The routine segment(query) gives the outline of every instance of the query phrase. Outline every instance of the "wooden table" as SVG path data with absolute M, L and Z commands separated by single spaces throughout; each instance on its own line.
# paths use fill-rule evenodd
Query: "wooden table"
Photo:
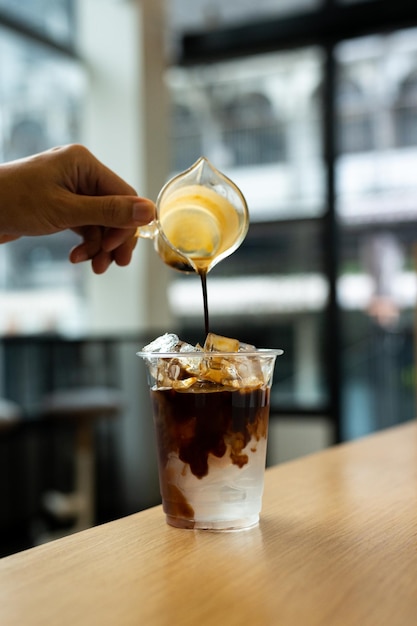
M 417 425 L 413 422 L 346 445 L 339 446 L 267 471 L 263 513 L 260 526 L 250 530 L 224 534 L 174 529 L 166 525 L 161 508 L 157 507 L 0 560 L 0 626 L 131 626 L 263 625 L 332 626 L 414 626 L 417 622 Z

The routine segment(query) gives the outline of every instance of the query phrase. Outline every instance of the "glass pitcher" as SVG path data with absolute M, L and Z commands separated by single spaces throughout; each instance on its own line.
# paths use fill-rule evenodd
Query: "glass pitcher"
M 137 228 L 137 236 L 154 240 L 155 249 L 166 264 L 177 270 L 205 274 L 220 261 L 232 253 L 244 241 L 249 225 L 249 216 L 248 209 L 244 196 L 234 183 L 214 167 L 205 157 L 201 157 L 190 168 L 169 180 L 161 190 L 156 201 L 157 213 L 156 219 L 148 225 Z

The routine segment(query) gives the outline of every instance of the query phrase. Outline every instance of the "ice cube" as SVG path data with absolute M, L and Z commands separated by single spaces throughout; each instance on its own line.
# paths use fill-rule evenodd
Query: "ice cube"
M 235 364 L 222 356 L 208 356 L 202 360 L 200 367 L 200 375 L 202 379 L 224 386 L 235 386 L 232 384 L 238 377 L 238 372 L 235 366 Z
M 197 381 L 197 377 L 190 376 L 182 361 L 174 357 L 175 358 L 167 359 L 162 358 L 158 359 L 154 368 L 154 377 L 156 380 L 158 388 L 188 389 L 188 388 Z
M 151 376 L 157 381 L 157 387 L 163 387 L 168 384 L 169 378 L 167 371 L 169 361 L 162 361 L 157 354 L 166 352 L 179 351 L 177 347 L 180 341 L 178 336 L 173 333 L 165 333 L 155 339 L 150 343 L 142 348 L 142 352 L 149 353 L 149 357 L 146 358 Z M 151 357 L 156 354 L 156 356 Z
M 260 359 L 256 356 L 247 356 L 249 357 L 236 359 L 236 365 L 241 383 L 237 386 L 244 387 L 259 387 L 265 382 Z
M 259 359 L 257 357 L 229 356 L 215 356 L 215 354 L 208 356 L 202 361 L 201 372 L 201 377 L 206 380 L 219 384 L 226 387 L 231 387 L 236 389 L 260 387 L 262 385 L 264 378 Z
M 210 351 L 227 352 L 237 352 L 239 348 L 239 340 L 223 336 L 212 333 L 208 333 L 205 342 L 204 346 L 204 350 L 210 352 Z
M 181 341 L 180 340 L 179 348 L 179 352 L 182 353 L 192 352 L 201 351 L 201 349 L 198 345 L 194 346 L 185 342 Z
M 232 503 L 237 502 L 241 502 L 245 500 L 247 496 L 245 489 L 238 488 L 226 485 L 220 489 L 220 498 L 223 502 Z
M 142 351 L 150 354 L 146 357 L 150 370 L 150 372 L 159 388 L 165 388 L 172 387 L 178 389 L 185 389 L 190 387 L 197 379 L 196 377 L 199 373 L 199 359 L 193 357 L 187 358 L 187 353 L 196 352 L 196 348 L 190 344 L 183 341 L 174 333 L 165 333 L 154 340 L 143 348 Z M 164 358 L 164 353 L 177 353 L 179 357 Z
M 143 352 L 170 352 L 179 351 L 179 344 L 181 343 L 178 336 L 173 333 L 166 333 L 158 337 L 142 349 Z
M 199 349 L 192 345 L 187 343 L 180 340 L 178 347 L 179 356 L 178 359 L 174 358 L 174 361 L 180 366 L 182 370 L 182 374 L 181 378 L 184 378 L 184 373 L 187 373 L 194 377 L 198 375 L 200 371 L 200 359 L 195 356 L 191 356 L 187 358 L 187 353 L 194 353 L 201 351 L 201 348 Z M 176 377 L 178 380 L 179 376 Z
M 254 345 L 242 342 L 239 342 L 239 346 L 238 351 L 241 352 L 252 352 L 256 351 L 256 347 Z
M 172 388 L 176 390 L 183 390 L 188 389 L 197 382 L 198 378 L 196 377 L 191 377 L 184 379 L 180 380 L 176 380 L 172 382 Z
M 204 344 L 203 348 L 198 344 L 194 346 L 183 341 L 174 333 L 165 333 L 143 348 L 143 352 L 149 353 L 148 361 L 150 365 L 152 374 L 158 387 L 186 390 L 199 381 L 203 384 L 210 383 L 235 389 L 252 388 L 261 386 L 265 380 L 265 374 L 262 370 L 261 361 L 257 356 L 249 356 L 249 353 L 256 350 L 254 346 L 241 342 L 236 339 L 209 333 Z M 159 357 L 157 353 L 178 353 L 170 358 Z M 193 356 L 196 352 L 201 354 L 201 358 Z
M 254 387 L 260 386 L 263 381 L 263 375 L 259 359 L 255 357 L 249 357 L 245 358 L 241 356 L 234 358 L 232 353 L 239 353 L 239 355 L 256 350 L 255 346 L 241 342 L 236 339 L 231 338 L 209 333 L 204 344 L 204 350 L 210 353 L 210 358 L 205 360 L 203 367 L 203 378 L 219 384 L 235 388 Z M 223 356 L 216 357 L 213 353 L 217 352 L 230 352 L 230 356 Z

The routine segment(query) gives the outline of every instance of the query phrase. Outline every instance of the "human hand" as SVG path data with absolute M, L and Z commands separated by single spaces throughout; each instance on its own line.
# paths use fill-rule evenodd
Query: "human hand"
M 46 235 L 69 229 L 79 234 L 84 241 L 71 250 L 69 257 L 73 264 L 91 259 L 93 271 L 98 274 L 103 273 L 113 261 L 122 267 L 130 262 L 137 239 L 136 228 L 150 222 L 155 216 L 154 203 L 145 198 L 138 197 L 134 189 L 94 157 L 85 147 L 75 144 L 49 150 L 27 158 L 0 165 L 0 243 L 11 241 L 25 235 Z

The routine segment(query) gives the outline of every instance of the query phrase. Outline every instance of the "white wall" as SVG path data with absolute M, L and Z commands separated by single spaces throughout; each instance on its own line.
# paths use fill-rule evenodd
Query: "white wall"
M 84 142 L 99 158 L 136 188 L 139 194 L 155 199 L 167 176 L 168 169 L 167 146 L 167 96 L 163 81 L 164 65 L 164 0 L 77 0 L 80 25 L 80 51 L 86 64 L 88 86 L 84 125 Z M 167 302 L 167 288 L 170 272 L 156 254 L 150 241 L 139 241 L 131 265 L 126 268 L 113 267 L 101 276 L 94 275 L 89 267 L 85 269 L 85 290 L 90 321 L 89 333 L 117 335 L 145 330 L 170 330 L 172 325 Z M 121 475 L 124 501 L 131 512 L 153 503 L 159 495 L 151 413 L 145 371 L 135 354 L 137 348 L 131 343 L 120 347 L 119 369 L 125 409 L 121 417 L 118 442 L 120 447 L 118 471 Z
M 83 142 L 99 158 L 136 188 L 139 194 L 155 199 L 166 178 L 168 170 L 167 147 L 167 96 L 163 80 L 164 64 L 164 0 L 78 0 L 79 48 L 87 70 L 87 92 L 83 136 Z M 95 276 L 88 267 L 85 272 L 85 287 L 90 333 L 108 333 L 131 332 L 151 328 L 168 328 L 170 324 L 167 301 L 167 283 L 171 275 L 156 255 L 150 241 L 139 241 L 131 265 L 127 268 L 113 267 L 103 275 Z

